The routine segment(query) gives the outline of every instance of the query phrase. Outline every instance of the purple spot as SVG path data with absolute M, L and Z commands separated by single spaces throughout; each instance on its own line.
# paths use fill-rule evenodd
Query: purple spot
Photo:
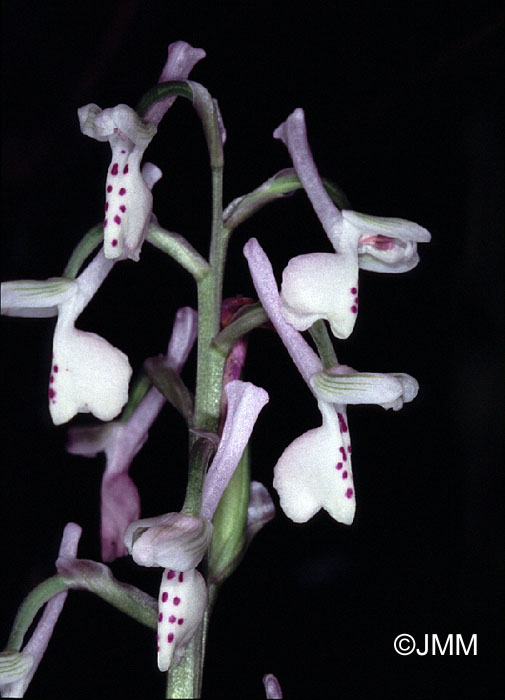
M 183 572 L 180 572 L 178 578 L 179 582 L 183 582 Z
M 48 395 L 49 399 L 53 399 L 56 395 L 56 393 L 54 389 L 50 388 L 48 392 Z
M 347 448 L 347 450 L 350 454 L 352 452 L 352 448 L 350 444 Z
M 55 365 L 53 366 L 53 370 L 56 374 L 59 370 L 59 369 L 58 365 Z
M 180 604 L 181 600 L 179 597 L 175 597 L 173 600 L 173 604 L 176 606 Z
M 114 221 L 116 224 L 120 224 L 121 222 L 121 218 L 117 215 L 114 216 Z
M 107 187 L 107 191 L 108 193 L 112 192 L 113 188 L 112 185 L 108 185 Z
M 163 592 L 162 597 L 162 602 L 166 602 L 168 598 L 168 594 L 167 592 Z
M 345 421 L 344 417 L 342 413 L 337 413 L 337 415 L 339 423 L 340 430 L 343 434 L 344 433 L 348 431 L 348 427 Z
M 104 221 L 104 228 L 107 227 L 108 221 L 107 217 Z
M 177 625 L 182 625 L 184 621 L 184 619 L 183 618 L 179 618 L 177 622 L 179 624 Z
M 157 652 L 160 652 L 160 647 L 158 644 L 157 648 Z
M 122 154 L 126 153 L 126 151 L 127 150 L 123 149 L 121 151 Z
M 128 172 L 128 165 L 127 163 L 124 167 L 123 172 L 125 174 L 129 173 Z
M 169 580 L 175 577 L 175 571 L 171 570 L 170 569 L 167 573 L 166 578 Z
M 158 622 L 162 622 L 163 618 L 163 613 L 160 612 L 158 616 Z
M 336 469 L 338 470 L 342 469 L 343 465 L 342 461 L 341 463 L 340 461 L 338 464 L 337 462 Z
M 52 375 L 51 374 L 49 379 L 50 383 L 53 383 L 54 381 L 54 376 Z
M 126 210 L 126 206 L 124 205 L 120 205 L 119 210 L 120 208 L 120 211 L 124 213 Z
M 109 203 L 107 202 L 106 201 L 105 208 L 105 212 L 107 212 L 109 207 Z
M 357 313 L 358 311 L 358 307 L 355 305 L 354 305 L 350 307 L 350 311 L 353 313 Z
M 340 451 L 342 455 L 343 461 L 347 461 L 347 455 L 345 450 L 343 446 L 339 447 L 339 451 Z
M 348 478 L 348 472 L 346 471 L 345 470 L 342 474 L 342 479 L 344 479 L 344 480 Z
M 117 175 L 118 173 L 118 163 L 114 163 L 111 169 L 111 175 Z
M 112 247 L 116 247 L 118 243 L 117 239 L 112 239 L 111 243 Z
M 126 190 L 123 186 L 121 189 L 120 187 L 119 194 L 120 196 L 124 196 L 126 194 Z
M 171 615 L 168 619 L 168 620 L 170 623 L 174 623 L 176 621 L 176 617 L 173 615 Z
M 352 488 L 348 488 L 345 493 L 345 496 L 350 499 L 353 495 L 353 490 Z
M 350 289 L 351 294 L 357 294 L 357 290 L 358 291 L 356 287 L 354 287 Z
M 174 635 L 173 633 L 169 633 L 167 637 L 167 641 L 168 643 L 172 643 L 174 639 Z

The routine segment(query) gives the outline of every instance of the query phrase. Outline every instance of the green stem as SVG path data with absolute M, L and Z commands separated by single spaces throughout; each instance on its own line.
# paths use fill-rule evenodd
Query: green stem
M 237 317 L 216 336 L 213 341 L 213 345 L 226 357 L 231 351 L 235 343 L 241 338 L 255 328 L 270 321 L 260 302 L 244 308 Z
M 21 648 L 25 634 L 32 623 L 37 613 L 43 605 L 56 595 L 68 589 L 69 585 L 61 576 L 55 575 L 40 584 L 28 594 L 22 603 L 17 612 L 9 638 L 7 643 L 6 650 L 19 651 Z
M 199 698 L 201 693 L 203 662 L 203 623 L 187 646 L 185 654 L 177 666 L 171 668 L 167 676 L 166 698 Z
M 205 88 L 197 83 L 187 81 L 178 85 L 158 86 L 140 106 L 137 111 L 144 113 L 153 99 L 159 99 L 173 89 L 182 96 L 190 98 L 201 120 L 209 152 L 212 177 L 212 225 L 208 266 L 200 266 L 200 274 L 196 275 L 198 302 L 198 347 L 195 401 L 192 428 L 217 434 L 219 424 L 224 366 L 226 358 L 212 343 L 220 328 L 223 277 L 227 246 L 227 240 L 223 226 L 222 194 L 223 190 L 223 153 L 221 132 L 217 105 Z M 178 698 L 198 698 L 201 691 L 204 649 L 204 624 L 188 645 L 181 663 L 169 670 L 167 678 L 167 697 Z M 208 446 L 202 445 L 202 449 L 193 449 L 198 443 L 198 436 L 191 436 L 189 473 L 184 511 L 197 516 L 199 511 L 203 481 L 210 453 Z
M 192 516 L 197 517 L 200 510 L 203 484 L 208 465 L 215 451 L 216 447 L 210 439 L 198 437 L 191 447 L 190 454 L 190 467 L 185 500 L 181 513 Z
M 103 224 L 101 223 L 96 225 L 88 231 L 74 249 L 70 258 L 66 266 L 62 276 L 66 278 L 72 279 L 76 278 L 81 267 L 87 258 L 101 243 L 103 239 Z
M 316 345 L 319 354 L 325 368 L 326 369 L 338 364 L 338 362 L 336 354 L 326 326 L 324 321 L 320 319 L 313 324 L 309 329 L 310 334 Z
M 156 223 L 151 223 L 148 229 L 146 240 L 156 247 L 172 257 L 194 277 L 197 281 L 203 278 L 209 267 L 207 262 L 193 247 L 184 237 L 179 234 L 165 230 Z
M 85 560 L 71 559 L 68 565 L 68 572 L 64 575 L 56 575 L 42 582 L 27 595 L 18 609 L 7 644 L 6 650 L 17 651 L 21 649 L 24 637 L 38 612 L 51 598 L 60 593 L 70 589 L 87 590 L 94 593 L 115 607 L 139 622 L 153 629 L 157 628 L 157 606 L 156 601 L 144 592 L 131 585 L 122 583 L 113 577 L 111 572 L 105 565 Z

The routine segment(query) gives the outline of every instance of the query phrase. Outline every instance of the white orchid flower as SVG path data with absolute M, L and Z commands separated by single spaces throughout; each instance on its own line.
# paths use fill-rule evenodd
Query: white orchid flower
M 161 172 L 154 164 L 147 163 L 141 173 L 140 163 L 145 150 L 156 133 L 154 124 L 143 121 L 131 107 L 121 104 L 104 110 L 92 103 L 77 109 L 82 133 L 99 141 L 109 141 L 112 152 L 112 158 L 106 180 L 106 196 L 104 226 L 104 251 L 107 258 L 116 259 L 128 258 L 138 261 L 142 244 L 151 218 L 153 202 L 151 188 L 161 176 Z
M 75 328 L 75 322 L 111 269 L 115 261 L 105 259 L 102 249 L 77 279 L 55 278 L 43 281 L 22 280 L 2 283 L 1 288 L 2 315 L 42 317 L 57 315 L 53 341 L 53 351 L 48 393 L 50 413 L 55 426 L 67 422 L 79 412 L 90 412 L 102 421 L 109 421 L 116 417 L 128 399 L 128 386 L 132 371 L 126 355 L 98 335 Z
M 401 219 L 369 216 L 348 210 L 340 211 L 326 191 L 315 164 L 307 139 L 304 112 L 299 107 L 274 131 L 274 137 L 281 139 L 288 149 L 296 172 L 336 253 L 318 252 L 297 256 L 290 261 L 283 274 L 281 293 L 281 307 L 284 318 L 297 330 L 307 330 L 318 318 L 327 320 L 335 337 L 343 339 L 351 334 L 357 317 L 359 284 L 358 279 L 359 268 L 380 272 L 405 272 L 416 266 L 419 261 L 416 242 L 428 242 L 431 237 L 428 231 L 415 223 Z

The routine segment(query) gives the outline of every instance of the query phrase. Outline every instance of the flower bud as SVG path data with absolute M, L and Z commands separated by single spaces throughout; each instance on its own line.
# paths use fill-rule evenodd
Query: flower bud
M 207 520 L 179 513 L 170 513 L 157 517 L 138 520 L 130 524 L 125 532 L 124 541 L 127 548 L 136 563 L 142 566 L 170 568 L 179 571 L 185 571 L 195 568 L 205 554 L 209 546 L 213 531 L 213 525 Z

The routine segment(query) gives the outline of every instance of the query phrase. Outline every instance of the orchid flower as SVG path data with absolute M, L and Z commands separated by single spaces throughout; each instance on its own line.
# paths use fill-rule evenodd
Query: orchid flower
M 115 261 L 105 259 L 102 249 L 76 280 L 61 278 L 52 278 L 45 281 L 31 281 L 26 280 L 3 283 L 1 287 L 2 313 L 6 315 L 40 317 L 57 315 L 53 341 L 53 352 L 48 394 L 50 413 L 55 426 L 67 422 L 79 412 L 90 412 L 102 421 L 109 421 L 116 417 L 128 399 L 128 385 L 132 371 L 126 355 L 98 335 L 76 329 L 75 322 L 111 269 Z
M 125 533 L 125 544 L 136 562 L 145 566 L 164 566 L 159 597 L 158 640 L 158 666 L 163 672 L 168 669 L 173 660 L 177 663 L 182 657 L 185 648 L 200 626 L 207 603 L 207 589 L 203 578 L 196 568 L 208 549 L 212 535 L 212 518 L 220 500 L 242 456 L 259 413 L 268 400 L 268 393 L 251 383 L 233 380 L 224 387 L 227 398 L 227 414 L 217 451 L 205 477 L 202 495 L 202 502 L 198 518 L 180 513 L 172 513 L 131 523 Z M 251 536 L 270 518 L 271 507 L 263 491 L 265 487 L 255 488 L 249 521 Z
M 283 274 L 281 293 L 281 307 L 284 318 L 297 330 L 307 330 L 318 318 L 327 320 L 336 338 L 347 338 L 352 332 L 358 312 L 358 276 L 359 268 L 380 272 L 405 272 L 416 266 L 419 260 L 417 252 L 417 242 L 429 242 L 430 232 L 416 224 L 402 219 L 369 216 L 348 210 L 340 211 L 332 201 L 325 189 L 315 164 L 307 139 L 304 112 L 299 107 L 274 132 L 274 137 L 282 140 L 288 149 L 296 172 L 336 253 L 313 253 L 297 256 L 290 261 Z
M 43 613 L 29 640 L 25 645 L 21 652 L 15 653 L 7 652 L 0 662 L 0 688 L 2 697 L 15 698 L 22 698 L 34 675 L 47 648 L 57 621 L 62 610 L 67 596 L 67 590 L 57 594 L 46 603 Z M 76 523 L 68 523 L 64 530 L 59 552 L 59 557 L 75 558 L 77 554 L 77 549 L 82 530 Z
M 104 452 L 106 457 L 106 466 L 102 481 L 101 492 L 101 533 L 102 561 L 109 562 L 128 553 L 123 540 L 125 531 L 129 524 L 139 519 L 140 513 L 140 500 L 136 486 L 128 475 L 129 468 L 134 458 L 147 440 L 149 430 L 165 403 L 165 398 L 156 387 L 152 387 L 128 420 L 101 426 L 70 428 L 67 448 L 70 453 L 94 458 L 99 452 Z M 197 314 L 192 308 L 184 307 L 177 311 L 172 333 L 163 364 L 180 373 L 194 344 L 197 330 Z
M 279 494 L 281 506 L 287 516 L 295 522 L 305 522 L 323 507 L 336 521 L 351 525 L 354 518 L 356 504 L 351 465 L 351 445 L 346 413 L 346 404 L 373 403 L 396 409 L 415 397 L 418 387 L 416 380 L 404 374 L 361 373 L 340 365 L 325 371 L 320 359 L 300 334 L 286 321 L 282 312 L 281 301 L 270 262 L 256 239 L 250 239 L 244 249 L 258 297 L 297 367 L 317 400 L 322 419 L 322 425 L 305 433 L 293 441 L 283 452 L 274 469 L 274 486 Z
M 104 250 L 107 258 L 117 259 L 129 258 L 138 262 L 141 247 L 152 215 L 152 188 L 163 174 L 153 163 L 146 163 L 141 172 L 140 165 L 144 152 L 155 134 L 159 123 L 176 98 L 169 97 L 154 104 L 142 120 L 130 106 L 122 104 L 103 110 L 95 104 L 91 103 L 78 109 L 78 116 L 82 133 L 99 141 L 109 141 L 113 154 L 106 180 L 106 196 L 104 226 Z M 195 49 L 185 42 L 180 41 L 169 45 L 167 60 L 159 80 L 161 82 L 186 79 L 196 63 L 206 55 L 202 49 Z
M 141 173 L 140 164 L 143 154 L 156 132 L 156 128 L 153 124 L 144 122 L 131 107 L 121 104 L 104 110 L 92 103 L 78 109 L 78 116 L 82 133 L 99 141 L 109 141 L 112 152 L 112 159 L 106 179 L 106 197 L 104 227 L 104 251 L 107 258 L 115 259 L 129 258 L 138 262 L 141 247 L 152 214 L 152 199 L 151 188 L 161 176 L 161 171 L 152 164 L 148 164 L 147 178 Z

